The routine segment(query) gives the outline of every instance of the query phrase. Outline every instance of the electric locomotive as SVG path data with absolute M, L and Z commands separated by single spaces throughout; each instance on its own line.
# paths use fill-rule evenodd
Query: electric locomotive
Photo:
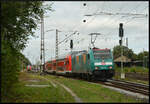
M 114 75 L 114 69 L 113 56 L 111 50 L 106 48 L 107 49 L 102 49 L 94 48 L 90 50 L 89 53 L 91 55 L 91 59 L 90 63 L 91 61 L 90 65 L 91 63 L 91 68 L 93 76 L 97 79 L 111 79 Z
M 114 69 L 113 58 L 112 53 L 110 49 L 103 49 L 93 48 L 88 51 L 84 50 L 86 51 L 73 52 L 71 56 L 72 56 L 72 74 L 76 76 L 80 76 L 82 78 L 91 80 L 90 79 L 102 80 L 109 79 L 111 79 L 113 77 L 114 73 Z

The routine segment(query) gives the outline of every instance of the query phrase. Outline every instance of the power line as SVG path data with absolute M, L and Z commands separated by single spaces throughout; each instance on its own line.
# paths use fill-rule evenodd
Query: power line
M 100 13 L 95 14 L 97 13 L 92 14 L 88 14 L 83 16 L 87 16 L 100 15 L 119 15 L 132 16 L 140 16 L 147 17 L 149 15 L 147 14 L 132 13 L 119 13 L 115 12 L 117 13 L 105 12 L 98 12 Z
M 57 44 L 59 45 L 60 44 L 70 37 L 76 33 L 78 32 L 76 30 L 75 32 L 71 34 L 63 40 L 62 41 Z
M 133 19 L 138 17 L 132 17 L 128 22 L 128 20 L 125 22 L 126 24 L 132 20 Z M 140 6 L 138 4 L 135 8 L 132 9 L 134 10 L 136 9 Z M 108 35 L 112 33 L 113 32 L 109 32 L 109 33 L 106 34 Z M 124 16 L 122 16 L 119 20 L 122 18 L 126 17 Z M 145 9 L 145 8 L 144 7 L 144 9 Z M 115 16 L 115 15 L 114 14 L 114 16 Z

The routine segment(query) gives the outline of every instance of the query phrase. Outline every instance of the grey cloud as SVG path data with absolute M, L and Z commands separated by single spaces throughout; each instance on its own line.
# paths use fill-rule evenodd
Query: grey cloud
M 87 34 L 94 32 L 99 32 L 103 34 L 104 35 L 98 36 L 98 37 L 94 45 L 100 48 L 111 48 L 111 50 L 114 46 L 119 44 L 118 27 L 120 22 L 124 23 L 124 38 L 128 37 L 129 43 L 129 48 L 130 48 L 137 53 L 138 52 L 142 51 L 142 49 L 148 50 L 148 26 L 148 18 L 138 19 L 131 19 L 130 23 L 125 23 L 126 21 L 130 20 L 131 17 L 120 18 L 122 17 L 120 16 L 111 16 L 101 15 L 93 17 L 85 17 L 84 15 L 86 14 L 98 12 L 102 11 L 104 12 L 119 13 L 123 12 L 124 13 L 148 13 L 148 8 L 145 8 L 148 6 L 148 2 L 139 1 L 133 2 L 135 1 L 125 2 L 119 1 L 111 2 L 113 1 L 106 2 L 108 1 L 93 1 L 95 2 L 89 1 L 77 1 L 75 2 L 71 1 L 67 2 L 54 2 L 53 8 L 56 11 L 52 12 L 48 12 L 46 15 L 50 17 L 44 18 L 45 27 L 45 31 L 51 29 L 58 29 L 64 31 L 59 33 L 58 37 L 60 41 L 66 38 L 66 34 L 68 35 L 67 36 L 73 32 L 66 32 L 71 30 L 75 31 L 76 30 L 81 34 L 77 35 L 72 36 L 74 37 L 69 38 L 67 42 L 65 44 L 65 42 L 59 45 L 59 55 L 61 55 L 65 54 L 70 51 L 69 45 L 70 39 L 74 39 L 74 50 L 78 50 L 87 49 L 89 45 L 90 41 L 90 36 Z M 30 52 L 28 56 L 32 62 L 35 62 L 35 58 L 32 57 L 40 57 L 40 29 L 35 31 L 35 35 L 39 37 L 39 38 L 33 39 L 35 38 L 30 38 L 28 47 L 24 50 L 24 54 L 26 55 Z M 50 59 L 51 57 L 55 57 L 55 40 L 56 30 L 45 33 L 45 48 L 47 49 L 45 53 L 46 53 L 46 60 Z M 87 3 L 87 6 L 83 7 L 83 3 Z M 88 22 L 83 22 L 84 19 L 88 20 L 86 21 Z M 47 1 L 46 1 L 46 3 L 51 3 Z M 138 42 L 135 41 L 138 40 Z

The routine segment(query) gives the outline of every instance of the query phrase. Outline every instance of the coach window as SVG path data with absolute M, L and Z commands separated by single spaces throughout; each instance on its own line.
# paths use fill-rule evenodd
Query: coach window
M 68 62 L 67 60 L 65 65 L 69 64 L 69 60 Z
M 90 55 L 88 53 L 88 59 L 90 59 Z
M 75 64 L 75 56 L 73 59 L 73 63 Z
M 55 66 L 56 66 L 56 63 L 52 64 Z

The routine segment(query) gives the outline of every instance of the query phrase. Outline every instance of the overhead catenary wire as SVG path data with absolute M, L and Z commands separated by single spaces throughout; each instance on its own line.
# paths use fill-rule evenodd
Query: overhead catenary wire
M 123 18 L 122 16 L 121 18 Z M 109 32 L 108 34 L 110 34 Z M 98 8 L 98 10 L 99 10 L 99 9 Z M 81 38 L 81 40 L 82 40 L 82 39 Z
M 87 27 L 90 22 L 94 20 L 94 18 L 93 18 L 87 23 L 86 24 L 84 27 L 84 28 Z M 79 40 L 77 40 L 78 44 L 80 43 L 78 42 L 85 40 L 84 38 L 86 37 L 83 38 Z M 96 13 L 100 10 L 100 8 L 97 8 Z M 105 6 L 103 5 L 102 5 L 103 8 Z M 102 8 L 101 8 L 102 11 L 104 9 Z M 104 2 L 102 3 L 104 4 Z
M 132 9 L 132 11 L 138 8 L 140 4 L 138 5 Z M 112 33 L 113 32 L 109 32 L 105 35 L 109 36 L 108 35 Z M 122 16 L 118 21 L 123 18 L 125 17 Z M 125 23 L 127 23 L 129 21 L 127 20 Z M 133 19 L 132 17 L 131 20 Z
M 76 42 L 79 42 L 82 41 L 82 39 L 79 40 L 79 41 Z M 67 38 L 66 40 L 63 41 L 66 41 L 68 38 L 70 38 L 71 36 Z M 121 19 L 126 17 L 121 17 Z M 111 34 L 110 32 L 108 34 Z M 117 20 L 118 18 L 116 18 Z M 133 20 L 133 18 L 131 20 Z M 120 19 L 118 21 L 120 20 Z M 129 20 L 129 19 L 128 19 Z M 113 22 L 113 21 L 112 22 Z M 72 35 L 73 36 L 73 35 Z M 108 35 L 107 35 L 108 36 Z M 110 38 L 111 39 L 111 38 Z
M 122 16 L 119 20 L 122 18 L 123 18 Z M 107 33 L 110 34 L 112 32 Z M 108 36 L 108 35 L 107 34 L 107 36 Z
M 93 21 L 91 21 L 89 22 L 88 23 L 86 26 L 90 25 L 88 24 L 92 22 Z M 95 13 L 97 13 L 100 8 L 98 9 L 97 10 Z M 104 8 L 100 9 L 103 10 L 103 9 Z M 108 18 L 107 21 L 109 20 Z M 93 18 L 92 20 L 94 20 Z M 120 8 L 120 10 L 121 10 L 121 9 Z M 82 39 L 81 40 L 82 42 Z

